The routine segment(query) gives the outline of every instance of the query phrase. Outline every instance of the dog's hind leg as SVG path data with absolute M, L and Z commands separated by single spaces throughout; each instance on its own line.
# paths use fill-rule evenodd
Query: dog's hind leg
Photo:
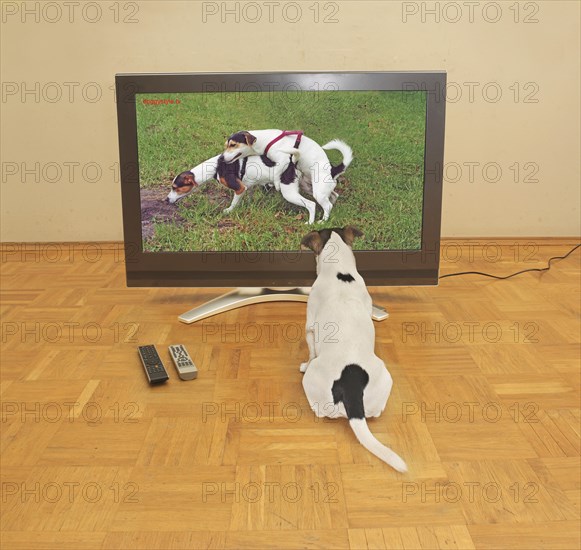
M 307 362 L 301 363 L 300 368 L 300 372 L 304 373 L 307 369 L 312 361 L 316 358 L 315 341 L 315 330 L 311 327 L 307 327 L 306 334 L 306 339 L 309 351 L 309 359 Z
M 334 191 L 336 183 L 333 179 L 329 170 L 327 170 L 318 166 L 316 166 L 311 169 L 311 177 L 312 181 L 313 195 L 316 201 L 322 208 L 324 213 L 321 222 L 328 220 L 335 201 L 330 199 Z
M 322 222 L 329 220 L 330 213 L 333 207 L 333 203 L 329 199 L 328 197 L 319 193 L 315 192 L 314 196 L 318 203 L 323 209 L 323 218 L 319 221 Z
M 281 184 L 281 193 L 285 200 L 286 200 L 292 204 L 306 208 L 309 214 L 308 224 L 314 223 L 316 208 L 316 204 L 300 195 L 298 191 L 298 183 L 295 179 L 295 182 L 288 184 Z

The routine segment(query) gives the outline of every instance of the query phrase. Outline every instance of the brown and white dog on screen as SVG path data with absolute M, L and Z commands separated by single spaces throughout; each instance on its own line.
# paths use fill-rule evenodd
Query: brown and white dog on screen
M 165 200 L 170 203 L 174 203 L 188 195 L 196 188 L 212 179 L 216 179 L 235 193 L 231 205 L 223 211 L 228 214 L 237 206 L 247 189 L 259 186 L 266 186 L 273 183 L 276 165 L 269 162 L 265 163 L 259 156 L 253 156 L 227 165 L 222 155 L 218 155 L 207 160 L 188 171 L 183 172 L 174 178 L 172 189 Z M 309 214 L 309 223 L 313 223 L 316 209 L 314 202 L 303 197 L 299 192 L 300 179 L 296 175 L 296 167 L 292 161 L 286 158 L 286 168 L 283 174 L 284 185 L 280 190 L 284 198 L 292 204 L 306 208 Z
M 264 130 L 241 131 L 232 134 L 225 144 L 224 158 L 227 164 L 246 157 L 256 155 L 265 156 L 276 163 L 278 168 L 274 174 L 274 184 L 277 189 L 281 189 L 283 174 L 286 166 L 285 161 L 291 155 L 296 162 L 297 168 L 311 187 L 313 191 L 313 196 L 324 211 L 322 221 L 327 221 L 334 203 L 332 198 L 336 184 L 336 178 L 343 173 L 352 160 L 353 156 L 351 148 L 341 140 L 334 140 L 322 146 L 300 132 L 300 141 L 296 136 L 297 132 L 290 132 L 274 129 Z M 337 149 L 343 154 L 344 160 L 337 168 L 332 166 L 325 152 L 330 149 Z M 299 150 L 294 146 L 299 143 Z

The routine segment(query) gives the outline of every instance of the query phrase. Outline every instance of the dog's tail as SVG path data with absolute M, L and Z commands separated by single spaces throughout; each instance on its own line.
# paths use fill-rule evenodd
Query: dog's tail
M 338 165 L 331 168 L 331 172 L 333 179 L 335 179 L 346 171 L 353 159 L 353 152 L 350 146 L 343 141 L 338 139 L 335 139 L 322 146 L 323 149 L 328 150 L 338 150 L 342 154 L 343 158 L 342 162 Z
M 407 472 L 406 462 L 393 451 L 378 441 L 370 431 L 366 422 L 363 398 L 363 392 L 369 381 L 369 374 L 357 364 L 350 364 L 344 368 L 339 379 L 334 382 L 332 392 L 334 403 L 343 402 L 350 425 L 360 443 L 373 454 L 398 471 Z
M 290 148 L 286 149 L 281 147 L 280 151 L 283 153 L 288 154 L 292 156 L 292 161 L 296 164 L 297 164 L 300 156 L 300 152 L 299 149 L 294 148 Z

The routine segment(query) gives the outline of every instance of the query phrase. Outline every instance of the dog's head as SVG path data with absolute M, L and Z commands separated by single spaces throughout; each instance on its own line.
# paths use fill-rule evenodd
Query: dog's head
M 234 162 L 238 159 L 257 154 L 252 145 L 256 142 L 256 137 L 247 131 L 240 131 L 230 136 L 225 143 L 225 149 L 223 155 L 224 160 L 228 164 Z
M 181 173 L 175 177 L 172 185 L 172 189 L 164 201 L 171 204 L 175 203 L 189 194 L 199 185 L 196 181 L 195 176 L 191 171 L 187 171 Z
M 318 260 L 323 251 L 328 248 L 329 241 L 341 241 L 350 249 L 355 238 L 363 236 L 363 232 L 353 226 L 347 226 L 343 228 L 332 228 L 309 232 L 301 241 L 301 247 L 312 250 L 315 254 Z M 335 251 L 330 251 L 329 256 L 333 255 Z M 333 238 L 334 233 L 339 238 Z

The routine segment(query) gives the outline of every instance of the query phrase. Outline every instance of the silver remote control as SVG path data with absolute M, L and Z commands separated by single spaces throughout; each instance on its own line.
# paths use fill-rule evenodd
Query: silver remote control
M 180 378 L 183 380 L 189 380 L 197 378 L 198 371 L 195 365 L 186 349 L 184 345 L 169 345 L 169 351 Z

